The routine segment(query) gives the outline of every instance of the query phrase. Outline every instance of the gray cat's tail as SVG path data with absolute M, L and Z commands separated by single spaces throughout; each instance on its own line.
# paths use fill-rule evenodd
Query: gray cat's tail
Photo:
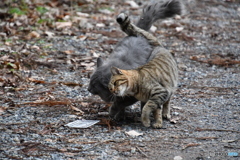
M 160 0 L 160 1 L 150 4 L 143 8 L 143 11 L 141 16 L 137 24 L 138 27 L 147 31 L 149 30 L 154 22 L 160 19 L 163 19 L 171 17 L 178 14 L 179 15 L 181 15 L 183 11 L 183 6 L 180 0 Z

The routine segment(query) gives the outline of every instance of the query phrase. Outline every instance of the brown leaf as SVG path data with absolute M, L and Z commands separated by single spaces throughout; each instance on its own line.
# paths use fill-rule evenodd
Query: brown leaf
M 45 81 L 41 80 L 37 80 L 33 78 L 28 78 L 29 81 L 39 84 L 42 84 L 47 83 Z
M 3 114 L 6 109 L 5 107 L 0 106 L 0 115 Z
M 29 33 L 26 38 L 28 40 L 35 38 L 39 38 L 40 36 L 40 34 L 38 32 L 34 31 L 33 31 Z
M 72 26 L 72 22 L 56 22 L 55 24 L 57 29 L 63 28 L 70 27 Z
M 67 54 L 71 54 L 75 51 L 71 50 L 65 50 L 67 51 L 63 51 L 63 53 Z
M 107 125 L 109 130 L 112 128 L 110 127 L 116 124 L 112 121 L 112 120 L 104 118 L 102 118 L 98 124 L 101 125 Z

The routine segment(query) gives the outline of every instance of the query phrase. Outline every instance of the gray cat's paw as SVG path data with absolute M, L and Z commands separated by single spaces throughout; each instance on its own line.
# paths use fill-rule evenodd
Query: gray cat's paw
M 125 119 L 125 115 L 124 112 L 120 111 L 121 112 L 118 112 L 114 114 L 109 114 L 110 119 L 117 122 L 118 121 L 124 120 Z
M 128 15 L 124 13 L 120 13 L 117 17 L 117 19 L 116 19 L 119 24 L 122 24 L 128 17 Z

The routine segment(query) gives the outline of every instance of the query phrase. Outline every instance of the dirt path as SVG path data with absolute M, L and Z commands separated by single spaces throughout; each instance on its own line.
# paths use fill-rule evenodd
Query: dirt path
M 144 128 L 139 121 L 139 104 L 129 108 L 126 121 L 121 124 L 114 124 L 108 120 L 107 112 L 109 105 L 88 93 L 87 86 L 96 61 L 96 57 L 101 56 L 105 57 L 109 55 L 116 44 L 124 35 L 120 30 L 114 18 L 121 10 L 128 10 L 134 21 L 140 12 L 140 8 L 134 8 L 126 3 L 115 1 L 105 1 L 94 3 L 60 1 L 38 4 L 38 8 L 31 13 L 29 9 L 34 7 L 34 3 L 27 4 L 28 9 L 21 8 L 15 16 L 8 14 L 0 14 L 1 23 L 0 40 L 0 128 L 0 159 L 50 159 L 54 160 L 67 159 L 148 159 L 171 160 L 176 159 L 195 160 L 238 160 L 240 155 L 240 32 L 240 6 L 238 0 L 218 1 L 199 1 L 189 0 L 186 5 L 187 13 L 183 17 L 156 23 L 155 35 L 159 37 L 165 47 L 174 52 L 179 65 L 180 73 L 180 80 L 179 87 L 171 103 L 172 109 L 172 122 L 164 121 L 164 129 Z M 78 119 L 102 120 L 99 124 L 86 129 L 73 129 L 64 125 Z M 11 9 L 21 4 L 10 3 L 6 0 L 1 6 L 8 4 Z M 141 135 L 135 137 L 128 134 L 132 129 Z

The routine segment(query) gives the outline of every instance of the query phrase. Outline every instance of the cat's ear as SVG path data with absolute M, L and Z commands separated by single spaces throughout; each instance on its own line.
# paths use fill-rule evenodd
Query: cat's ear
M 122 75 L 123 74 L 121 70 L 115 67 L 112 67 L 111 70 L 112 75 Z
M 101 66 L 102 66 L 103 62 L 102 58 L 99 57 L 97 60 L 97 68 Z

